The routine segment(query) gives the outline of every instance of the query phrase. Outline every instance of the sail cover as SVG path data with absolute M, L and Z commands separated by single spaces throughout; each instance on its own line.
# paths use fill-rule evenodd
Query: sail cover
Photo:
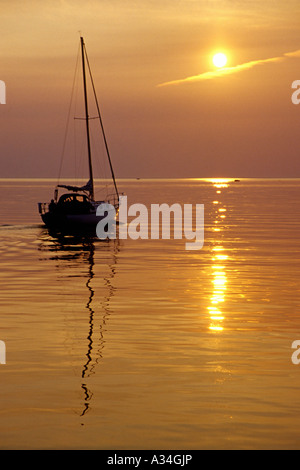
M 68 189 L 66 190 L 73 191 L 91 191 L 92 189 L 92 183 L 90 179 L 84 186 L 80 187 L 76 186 L 62 185 L 58 185 L 58 187 Z

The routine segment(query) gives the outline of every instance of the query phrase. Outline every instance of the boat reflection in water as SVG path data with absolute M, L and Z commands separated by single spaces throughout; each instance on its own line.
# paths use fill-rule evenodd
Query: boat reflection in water
M 40 237 L 41 243 L 39 249 L 51 255 L 47 259 L 55 262 L 59 282 L 65 281 L 68 290 L 67 297 L 71 299 L 64 308 L 63 314 L 71 309 L 73 318 L 67 317 L 66 334 L 74 328 L 74 321 L 86 328 L 86 350 L 82 359 L 75 363 L 81 362 L 81 386 L 83 393 L 83 410 L 79 413 L 81 417 L 88 412 L 93 394 L 87 384 L 87 379 L 95 373 L 96 366 L 102 358 L 105 343 L 104 336 L 105 326 L 110 315 L 110 302 L 115 293 L 113 282 L 115 275 L 120 243 L 118 239 L 112 240 L 101 240 L 84 235 L 70 236 L 55 235 L 44 229 Z M 78 327 L 76 324 L 75 335 L 71 339 L 73 354 L 78 354 L 78 349 L 82 350 L 82 343 L 74 345 L 75 338 L 79 334 L 81 338 L 82 328 L 78 334 Z M 82 317 L 81 312 L 87 312 L 88 316 Z M 81 291 L 84 286 L 84 293 Z

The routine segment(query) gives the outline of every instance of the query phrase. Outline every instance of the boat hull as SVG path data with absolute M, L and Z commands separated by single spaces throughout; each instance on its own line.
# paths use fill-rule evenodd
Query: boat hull
M 56 214 L 49 211 L 42 214 L 41 215 L 42 220 L 48 229 L 52 231 L 66 234 L 81 233 L 87 233 L 96 236 L 96 229 L 97 225 L 102 219 L 107 218 L 107 224 L 112 223 L 116 221 L 116 214 L 112 212 L 102 216 L 98 216 L 94 213 L 90 214 Z

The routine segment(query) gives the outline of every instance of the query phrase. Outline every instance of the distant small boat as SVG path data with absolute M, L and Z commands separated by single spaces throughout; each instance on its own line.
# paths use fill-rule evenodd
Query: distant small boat
M 54 199 L 49 203 L 38 203 L 39 212 L 44 223 L 48 228 L 56 231 L 69 232 L 87 230 L 94 230 L 99 221 L 105 217 L 113 217 L 115 220 L 119 205 L 119 194 L 110 157 L 97 98 L 88 59 L 84 41 L 82 37 L 80 39 L 82 64 L 83 84 L 85 110 L 86 134 L 87 152 L 89 171 L 89 181 L 83 186 L 76 186 L 61 184 L 57 185 L 54 192 Z M 90 137 L 88 99 L 87 95 L 86 64 L 87 64 L 98 114 L 97 119 L 99 119 L 101 129 L 114 186 L 114 191 L 110 198 L 100 201 L 95 201 L 93 172 Z M 105 212 L 102 216 L 97 216 L 96 211 L 100 204 Z M 62 194 L 58 199 L 58 194 L 59 188 L 64 188 L 69 192 Z

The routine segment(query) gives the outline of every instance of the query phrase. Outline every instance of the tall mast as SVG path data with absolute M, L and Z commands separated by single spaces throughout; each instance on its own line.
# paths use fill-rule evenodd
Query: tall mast
M 90 180 L 89 182 L 91 186 L 90 193 L 90 197 L 93 201 L 94 199 L 94 190 L 93 171 L 92 167 L 91 150 L 90 140 L 89 119 L 88 109 L 87 92 L 86 82 L 85 63 L 85 56 L 84 49 L 85 49 L 83 37 L 80 37 L 81 44 L 82 60 L 83 81 L 84 87 L 85 114 L 86 126 L 87 138 L 88 156 L 89 168 Z

